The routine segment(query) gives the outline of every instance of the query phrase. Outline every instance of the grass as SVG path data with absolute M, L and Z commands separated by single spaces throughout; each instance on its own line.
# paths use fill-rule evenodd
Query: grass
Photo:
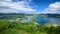
M 28 23 L 24 23 L 16 22 L 4 21 L 1 20 L 0 23 L 0 34 L 59 34 L 60 32 L 60 26 L 57 24 L 53 25 L 55 24 L 43 24 L 45 25 L 36 24 L 36 20 L 35 22 L 34 20 Z

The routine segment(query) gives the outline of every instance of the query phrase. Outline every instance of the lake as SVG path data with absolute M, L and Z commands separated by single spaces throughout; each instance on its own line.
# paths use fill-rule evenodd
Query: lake
M 56 18 L 48 17 L 39 17 L 39 15 L 36 19 L 38 23 L 43 24 L 47 24 L 45 23 L 52 24 L 60 24 L 60 18 Z
M 38 16 L 35 18 L 32 16 L 31 17 L 24 20 L 23 22 L 26 21 L 24 22 L 28 21 L 27 22 L 34 20 L 33 19 L 36 19 L 37 23 L 42 24 L 47 24 L 45 23 L 50 24 L 60 24 L 60 18 L 56 18 L 50 17 L 44 17 Z

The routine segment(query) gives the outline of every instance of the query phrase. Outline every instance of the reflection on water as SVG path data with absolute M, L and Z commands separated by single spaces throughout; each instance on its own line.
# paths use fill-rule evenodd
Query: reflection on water
M 47 23 L 48 18 L 44 17 L 37 17 L 36 19 L 38 23 L 43 24 Z

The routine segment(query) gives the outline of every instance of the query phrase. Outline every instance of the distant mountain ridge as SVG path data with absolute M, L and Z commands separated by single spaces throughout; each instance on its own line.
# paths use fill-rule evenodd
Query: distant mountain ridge
M 25 13 L 0 13 L 0 15 L 21 15 L 19 14 L 23 15 Z
M 25 14 L 21 13 L 0 13 L 0 19 L 13 19 L 20 18 L 24 17 Z
M 36 14 L 29 14 L 19 13 L 0 13 L 0 19 L 13 19 L 20 18 L 24 18 L 26 16 L 32 16 Z M 47 17 L 59 18 L 60 18 L 60 14 L 37 14 L 37 15 L 41 16 L 42 15 L 47 15 Z

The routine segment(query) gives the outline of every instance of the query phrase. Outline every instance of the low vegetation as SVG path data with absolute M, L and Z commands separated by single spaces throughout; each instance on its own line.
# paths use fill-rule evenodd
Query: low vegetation
M 37 21 L 32 21 L 29 23 L 22 23 L 16 22 L 4 21 L 0 21 L 0 34 L 60 34 L 60 25 L 56 24 L 46 24 L 42 25 L 35 22 Z

